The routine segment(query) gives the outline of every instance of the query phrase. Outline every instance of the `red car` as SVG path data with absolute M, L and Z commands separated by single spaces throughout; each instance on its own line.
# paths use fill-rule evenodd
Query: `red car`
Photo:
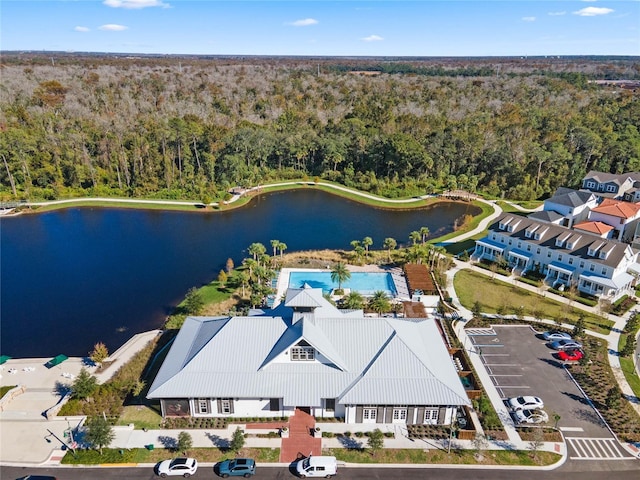
M 567 361 L 578 361 L 583 358 L 584 354 L 581 350 L 563 350 L 557 353 L 558 360 Z

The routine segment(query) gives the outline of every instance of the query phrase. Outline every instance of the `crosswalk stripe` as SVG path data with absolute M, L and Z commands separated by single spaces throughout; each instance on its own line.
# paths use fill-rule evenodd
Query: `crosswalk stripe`
M 568 458 L 578 460 L 622 460 L 631 458 L 620 446 L 616 440 L 611 438 L 591 438 L 567 437 L 566 440 L 568 444 L 576 455 Z

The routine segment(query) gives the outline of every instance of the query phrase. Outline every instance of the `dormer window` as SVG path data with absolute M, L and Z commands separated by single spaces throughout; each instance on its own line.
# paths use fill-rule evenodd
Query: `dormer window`
M 603 249 L 601 249 L 599 253 L 599 258 L 602 259 L 606 259 L 609 253 L 610 252 Z
M 306 342 L 302 341 L 295 346 L 290 348 L 290 357 L 291 361 L 311 361 L 315 360 L 315 349 Z
M 534 239 L 536 240 L 540 240 L 541 236 L 541 233 L 537 232 L 534 235 Z
M 507 226 L 507 224 L 505 223 L 500 222 L 499 225 L 499 229 L 501 230 L 505 230 Z
M 555 244 L 556 247 L 562 247 L 564 242 L 564 240 L 560 238 L 557 238 Z

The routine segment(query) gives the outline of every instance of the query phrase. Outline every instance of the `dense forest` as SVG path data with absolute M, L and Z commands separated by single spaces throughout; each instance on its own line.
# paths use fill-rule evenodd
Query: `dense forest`
M 3 53 L 0 68 L 0 200 L 32 200 L 87 196 L 117 196 L 200 199 L 219 199 L 234 185 L 246 186 L 277 179 L 321 178 L 389 197 L 408 196 L 460 188 L 490 196 L 525 200 L 548 197 L 559 186 L 577 186 L 589 169 L 609 172 L 640 171 L 640 63 L 637 58 L 564 58 L 392 59 L 378 58 L 221 57 L 217 58 Z M 595 80 L 635 80 L 635 88 L 594 82 Z

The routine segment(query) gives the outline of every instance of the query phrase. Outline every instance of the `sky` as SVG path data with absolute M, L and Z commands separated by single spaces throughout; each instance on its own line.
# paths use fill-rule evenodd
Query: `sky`
M 491 0 L 367 0 L 345 1 L 313 0 L 282 1 L 263 0 L 1 0 L 0 5 L 0 51 L 24 50 L 164 54 L 346 56 L 544 56 L 569 55 L 640 55 L 640 0 Z

